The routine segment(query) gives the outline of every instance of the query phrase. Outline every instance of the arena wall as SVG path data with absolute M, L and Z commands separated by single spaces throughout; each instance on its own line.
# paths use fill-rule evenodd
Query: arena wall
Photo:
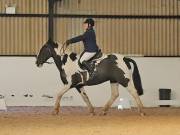
M 35 57 L 0 57 L 0 63 L 1 67 L 0 74 L 0 94 L 4 95 L 6 102 L 8 106 L 51 106 L 54 104 L 54 100 L 56 93 L 62 89 L 63 85 L 60 79 L 59 73 L 55 66 L 56 65 L 49 65 L 45 64 L 42 68 L 37 68 L 35 64 Z M 174 106 L 180 106 L 180 82 L 179 84 L 180 76 L 180 58 L 172 58 L 142 57 L 133 57 L 137 61 L 142 79 L 142 82 L 144 90 L 144 94 L 141 98 L 143 102 L 146 107 L 154 107 L 158 106 L 159 92 L 158 88 L 168 88 L 172 89 L 172 99 L 174 103 Z M 87 93 L 94 106 L 103 106 L 108 99 L 110 95 L 110 86 L 108 82 L 97 86 L 90 87 L 86 87 Z M 62 106 L 86 106 L 81 98 L 81 97 L 75 89 L 73 89 L 63 96 L 62 101 Z M 119 87 L 120 94 L 120 98 L 128 98 L 133 105 L 134 105 L 131 97 L 124 87 Z M 113 106 L 117 106 L 119 102 L 119 99 L 117 99 Z M 52 96 L 53 98 L 41 97 L 44 95 Z

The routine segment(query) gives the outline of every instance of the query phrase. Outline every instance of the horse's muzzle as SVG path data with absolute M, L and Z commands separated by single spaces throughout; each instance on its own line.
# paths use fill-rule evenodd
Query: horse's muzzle
M 35 65 L 36 63 L 37 67 L 42 67 L 43 64 L 42 64 L 36 60 Z

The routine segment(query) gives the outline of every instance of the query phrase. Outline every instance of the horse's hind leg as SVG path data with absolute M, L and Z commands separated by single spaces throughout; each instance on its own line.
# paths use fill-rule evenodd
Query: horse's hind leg
M 146 114 L 141 110 L 143 109 L 143 105 L 140 98 L 139 99 L 139 94 L 138 96 L 137 91 L 132 83 L 133 82 L 129 82 L 128 87 L 127 88 L 129 92 L 135 100 L 138 108 L 138 110 L 141 116 L 144 116 Z
M 78 88 L 78 90 L 80 93 L 85 103 L 87 104 L 90 114 L 92 115 L 96 114 L 94 113 L 94 109 L 86 93 L 84 89 L 84 87 L 80 87 L 82 88 Z
M 102 115 L 106 115 L 108 110 L 116 99 L 117 99 L 119 95 L 119 91 L 118 88 L 119 84 L 117 83 L 111 83 L 111 97 L 107 103 L 106 104 L 104 108 L 103 109 Z

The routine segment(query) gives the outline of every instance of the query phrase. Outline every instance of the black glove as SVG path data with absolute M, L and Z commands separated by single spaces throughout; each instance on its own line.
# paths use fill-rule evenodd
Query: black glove
M 68 46 L 72 43 L 71 42 L 70 40 L 66 40 L 65 44 L 66 42 L 66 46 Z

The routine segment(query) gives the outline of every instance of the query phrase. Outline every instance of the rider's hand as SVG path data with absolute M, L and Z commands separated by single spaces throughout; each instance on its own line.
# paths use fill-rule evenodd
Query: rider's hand
M 71 44 L 70 40 L 66 40 L 65 44 L 66 42 L 66 46 L 69 46 Z

